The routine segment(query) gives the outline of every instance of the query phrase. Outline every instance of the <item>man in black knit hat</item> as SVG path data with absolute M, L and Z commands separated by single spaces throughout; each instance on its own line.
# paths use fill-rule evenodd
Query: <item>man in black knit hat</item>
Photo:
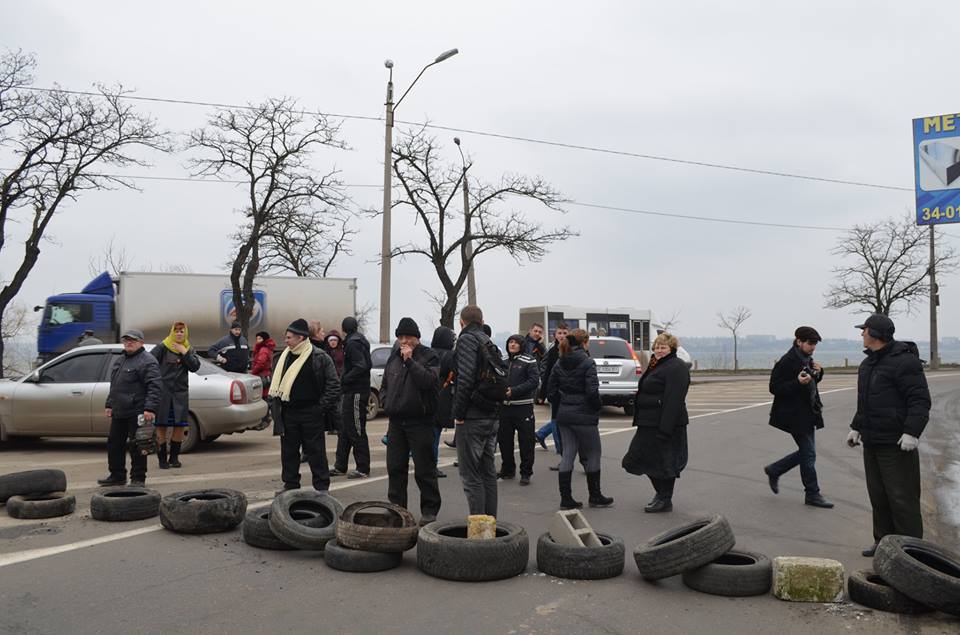
M 340 381 L 342 392 L 341 400 L 340 427 L 334 468 L 330 474 L 334 476 L 347 473 L 350 454 L 352 449 L 357 468 L 346 475 L 349 479 L 368 478 L 370 471 L 370 454 L 366 428 L 367 405 L 370 393 L 370 375 L 372 366 L 369 343 L 358 330 L 358 321 L 353 317 L 347 317 L 342 320 L 344 357 L 343 371 Z
M 771 373 L 769 389 L 774 396 L 770 414 L 769 424 L 790 434 L 798 446 L 798 450 L 765 467 L 769 485 L 774 494 L 779 493 L 779 478 L 788 471 L 799 465 L 805 493 L 805 504 L 816 507 L 829 509 L 835 506 L 821 495 L 815 465 L 816 454 L 815 443 L 815 430 L 825 427 L 822 412 L 823 407 L 817 386 L 824 376 L 823 368 L 811 357 L 822 338 L 813 327 L 801 326 L 796 329 L 794 343 L 790 350 L 777 362 Z
M 283 490 L 300 488 L 300 459 L 302 447 L 307 456 L 311 470 L 313 487 L 318 491 L 329 491 L 330 479 L 325 447 L 324 416 L 334 408 L 339 394 L 340 384 L 335 365 L 329 356 L 310 342 L 307 321 L 301 318 L 290 324 L 285 333 L 286 348 L 278 360 L 270 386 L 271 408 L 275 425 L 274 431 L 281 436 L 281 454 Z
M 433 451 L 434 436 L 433 417 L 437 405 L 439 357 L 434 351 L 420 343 L 420 331 L 413 318 L 403 317 L 395 331 L 399 346 L 393 350 L 385 368 L 381 388 L 381 397 L 384 409 L 389 418 L 387 435 L 388 439 L 386 459 L 389 478 L 388 495 L 390 502 L 407 507 L 408 457 L 412 452 L 414 463 L 415 479 L 420 492 L 421 526 L 436 520 L 441 501 L 437 481 Z

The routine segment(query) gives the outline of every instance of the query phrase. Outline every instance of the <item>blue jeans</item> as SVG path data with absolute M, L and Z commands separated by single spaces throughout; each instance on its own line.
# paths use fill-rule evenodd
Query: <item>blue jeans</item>
M 774 476 L 779 477 L 795 467 L 799 466 L 803 485 L 807 496 L 812 496 L 820 493 L 815 466 L 816 455 L 815 442 L 815 431 L 804 434 L 792 434 L 797 445 L 798 450 L 769 465 L 768 469 Z
M 562 443 L 560 434 L 556 424 L 556 418 L 558 406 L 551 403 L 551 418 L 549 422 L 536 431 L 536 435 L 537 439 L 545 439 L 548 434 L 552 436 L 556 453 L 562 455 Z

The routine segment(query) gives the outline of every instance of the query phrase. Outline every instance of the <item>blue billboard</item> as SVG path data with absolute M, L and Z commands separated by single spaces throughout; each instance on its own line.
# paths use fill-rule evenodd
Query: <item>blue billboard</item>
M 230 289 L 224 289 L 220 295 L 220 322 L 222 328 L 228 328 L 233 321 L 238 320 L 237 313 L 233 297 L 233 291 Z M 261 328 L 265 321 L 266 315 L 266 293 L 262 290 L 254 290 L 253 292 L 255 303 L 254 309 L 251 315 L 249 325 L 250 329 L 257 329 Z
M 915 158 L 915 179 L 917 224 L 924 225 L 960 222 L 960 113 L 913 119 L 913 134 Z

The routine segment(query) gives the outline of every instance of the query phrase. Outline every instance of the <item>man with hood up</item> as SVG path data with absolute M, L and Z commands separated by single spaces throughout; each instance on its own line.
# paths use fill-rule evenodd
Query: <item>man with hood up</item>
M 367 405 L 370 393 L 370 375 L 372 366 L 369 341 L 358 331 L 358 322 L 355 317 L 350 316 L 343 319 L 341 326 L 345 335 L 342 344 L 344 351 L 343 373 L 340 379 L 342 393 L 341 400 L 341 420 L 334 468 L 330 473 L 335 476 L 347 473 L 350 454 L 352 449 L 357 468 L 347 474 L 348 479 L 367 478 L 370 472 L 370 453 L 366 427 Z
M 498 438 L 501 456 L 501 469 L 497 477 L 501 479 L 513 479 L 516 473 L 516 465 L 514 453 L 514 437 L 518 437 L 520 456 L 520 485 L 528 485 L 533 472 L 534 452 L 536 442 L 533 404 L 539 385 L 539 362 L 533 355 L 523 353 L 525 341 L 522 335 L 516 334 L 508 337 L 507 346 L 509 366 L 507 397 L 500 411 Z
M 437 464 L 439 459 L 439 446 L 442 430 L 446 428 L 452 428 L 453 424 L 451 411 L 452 407 L 453 383 L 453 352 L 456 336 L 453 330 L 444 326 L 439 326 L 435 329 L 431 342 L 431 347 L 438 356 L 439 360 L 438 377 L 438 388 L 439 392 L 437 406 L 434 416 L 434 463 Z M 436 474 L 439 479 L 447 476 L 441 470 L 437 469 Z

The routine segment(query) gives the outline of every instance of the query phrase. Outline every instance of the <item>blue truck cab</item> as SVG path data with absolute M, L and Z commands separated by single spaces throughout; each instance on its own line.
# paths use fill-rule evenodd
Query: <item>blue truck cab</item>
M 78 293 L 59 294 L 48 297 L 43 308 L 43 314 L 38 330 L 37 350 L 40 362 L 45 362 L 74 347 L 86 329 L 93 330 L 94 336 L 106 343 L 117 341 L 116 296 L 113 280 L 105 271 L 92 280 Z

